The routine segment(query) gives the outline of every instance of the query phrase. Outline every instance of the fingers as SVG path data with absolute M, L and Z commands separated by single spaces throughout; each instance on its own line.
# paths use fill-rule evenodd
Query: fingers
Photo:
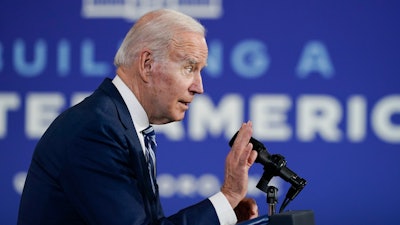
M 244 198 L 244 199 L 240 201 L 240 202 L 236 208 L 234 208 L 235 213 L 239 222 L 251 219 L 258 217 L 258 208 L 257 204 L 255 200 L 251 198 Z
M 250 121 L 248 122 L 243 124 L 240 129 L 237 137 L 233 145 L 231 150 L 242 163 L 246 164 L 249 169 L 255 161 L 257 157 L 257 153 L 256 151 L 252 151 L 253 147 L 252 143 L 249 142 L 252 135 L 252 122 Z
M 258 206 L 255 200 L 254 199 L 250 199 L 251 201 L 250 200 L 249 215 L 249 219 L 251 219 L 255 218 L 259 216 L 258 210 Z
M 253 145 L 249 142 L 252 135 L 252 124 L 249 120 L 249 122 L 243 124 L 239 130 L 239 132 L 232 146 L 231 150 L 228 154 L 226 159 L 225 170 L 225 178 L 224 183 L 221 189 L 222 192 L 226 197 L 234 209 L 240 201 L 244 198 L 247 192 L 248 182 L 248 173 L 249 169 L 254 162 L 257 156 L 257 151 L 252 151 Z
M 252 133 L 252 123 L 250 120 L 249 122 L 242 124 L 241 129 L 240 127 L 239 132 L 233 145 L 233 149 L 231 150 L 239 150 L 246 147 L 249 143 Z
M 251 150 L 250 155 L 248 158 L 248 163 L 249 167 L 254 164 L 255 160 L 256 160 L 258 155 L 257 151 L 252 151 Z

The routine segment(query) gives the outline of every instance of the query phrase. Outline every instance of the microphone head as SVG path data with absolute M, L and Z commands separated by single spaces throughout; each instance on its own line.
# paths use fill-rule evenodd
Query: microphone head
M 229 145 L 231 148 L 236 138 L 239 131 L 237 131 L 234 135 L 229 142 Z
M 251 136 L 250 143 L 254 144 L 253 145 L 253 150 L 256 150 L 259 154 L 260 152 L 265 150 L 268 154 L 268 152 L 265 146 L 264 145 L 264 144 L 252 137 Z
M 263 143 L 262 143 L 254 138 L 252 137 L 251 136 L 249 143 L 252 143 L 253 145 L 253 150 L 257 151 L 258 152 L 258 156 L 256 160 L 257 163 L 260 163 L 264 165 L 267 163 L 271 163 L 271 160 L 269 159 L 270 155 Z M 229 145 L 231 148 L 239 132 L 238 130 L 229 142 Z
M 267 150 L 263 143 L 262 143 L 259 141 L 252 137 L 251 138 L 249 142 L 253 144 L 253 150 L 256 150 L 258 153 L 263 150 Z M 234 135 L 229 142 L 229 145 L 231 148 L 239 132 L 238 130 Z

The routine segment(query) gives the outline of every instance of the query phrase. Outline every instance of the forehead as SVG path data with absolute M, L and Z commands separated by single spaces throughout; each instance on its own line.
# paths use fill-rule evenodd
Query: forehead
M 196 33 L 181 33 L 173 39 L 169 50 L 170 56 L 172 60 L 181 61 L 186 61 L 192 63 L 200 64 L 205 65 L 207 60 L 208 50 L 206 42 L 204 36 Z

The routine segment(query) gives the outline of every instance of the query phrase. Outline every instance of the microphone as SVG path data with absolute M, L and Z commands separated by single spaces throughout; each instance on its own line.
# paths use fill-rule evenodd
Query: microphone
M 286 166 L 287 163 L 285 159 L 282 155 L 276 154 L 271 155 L 267 150 L 267 148 L 259 141 L 252 137 L 249 142 L 253 144 L 253 150 L 257 151 L 258 155 L 255 162 L 262 164 L 264 167 L 264 173 L 260 181 L 256 187 L 265 192 L 267 192 L 268 183 L 272 178 L 274 176 L 279 176 L 284 180 L 292 185 L 287 194 L 286 197 L 290 201 L 294 199 L 306 185 L 306 180 L 300 177 Z M 237 136 L 238 132 L 231 138 L 229 145 L 231 148 Z

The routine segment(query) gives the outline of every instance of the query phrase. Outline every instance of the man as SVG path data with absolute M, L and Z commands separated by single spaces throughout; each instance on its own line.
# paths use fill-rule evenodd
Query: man
M 50 126 L 38 143 L 32 159 L 21 200 L 18 220 L 18 224 L 40 225 L 81 224 L 105 225 L 134 224 L 182 224 L 193 225 L 234 224 L 238 221 L 257 217 L 257 206 L 254 201 L 246 198 L 248 175 L 248 170 L 258 156 L 249 142 L 252 132 L 252 122 L 243 124 L 236 140 L 226 159 L 224 182 L 220 192 L 169 217 L 164 216 L 153 171 L 154 159 L 149 149 L 156 147 L 143 134 L 151 124 L 162 124 L 182 120 L 195 95 L 203 93 L 203 89 L 200 71 L 206 64 L 208 52 L 203 26 L 189 16 L 170 10 L 157 10 L 144 15 L 129 31 L 115 57 L 114 63 L 117 68 L 117 76 L 112 80 L 106 78 L 96 91 L 82 102 L 61 114 Z

